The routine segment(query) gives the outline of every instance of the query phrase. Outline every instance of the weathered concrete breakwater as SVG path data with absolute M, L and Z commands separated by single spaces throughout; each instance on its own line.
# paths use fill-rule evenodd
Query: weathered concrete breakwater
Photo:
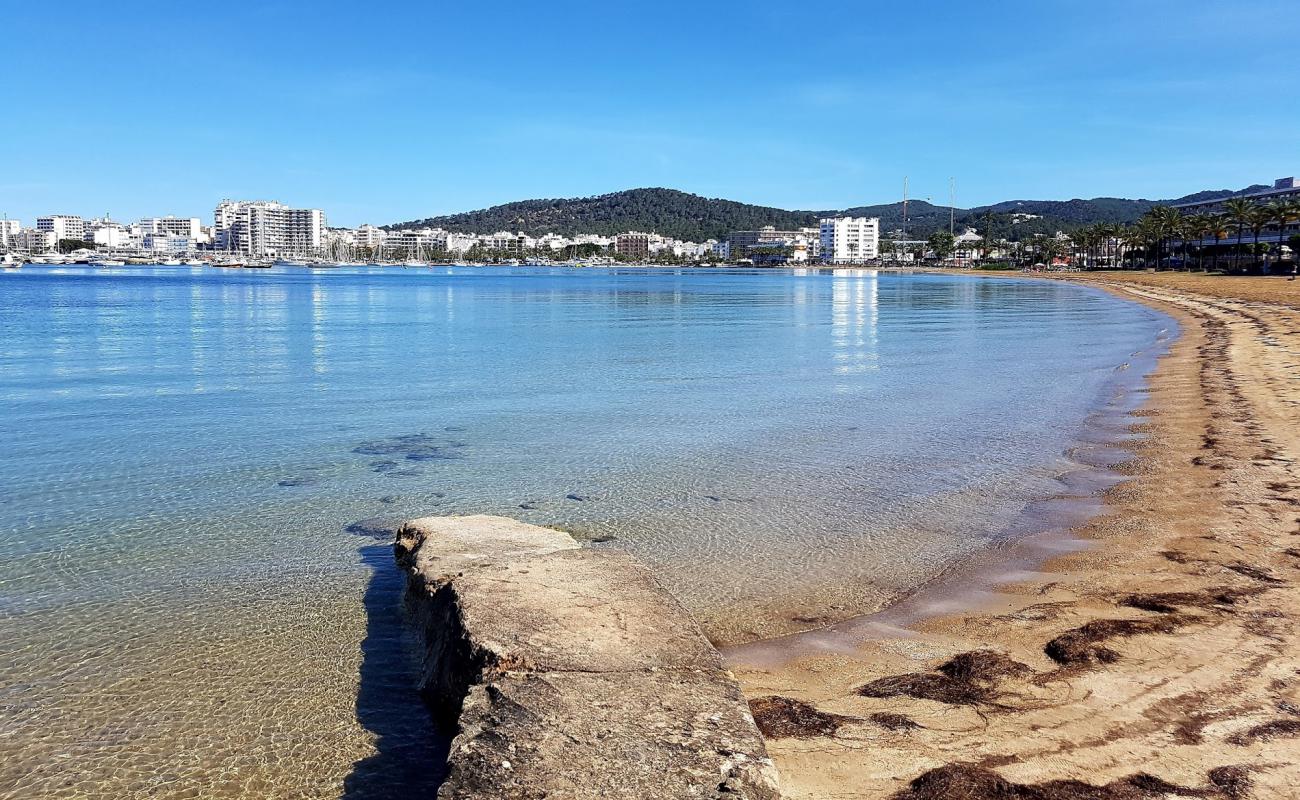
M 581 548 L 568 534 L 499 517 L 426 517 L 403 525 L 395 544 L 396 559 L 408 575 L 407 606 L 427 636 L 421 688 L 436 714 L 459 721 L 449 757 L 449 775 L 438 796 L 445 798 L 741 798 L 778 799 L 777 776 L 740 690 L 690 616 L 636 561 L 622 551 Z

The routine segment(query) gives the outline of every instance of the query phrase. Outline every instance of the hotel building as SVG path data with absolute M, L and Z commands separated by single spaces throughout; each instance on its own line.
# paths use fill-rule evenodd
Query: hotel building
M 1261 206 L 1280 200 L 1300 200 L 1300 185 L 1294 177 L 1276 179 L 1272 188 L 1245 194 L 1238 194 L 1216 199 L 1178 204 L 1171 206 L 1184 215 L 1207 214 L 1221 214 L 1225 209 L 1225 203 L 1231 199 L 1243 199 Z M 1242 243 L 1278 243 L 1285 244 L 1290 237 L 1300 234 L 1300 222 L 1293 221 L 1281 229 L 1275 221 L 1260 231 L 1258 239 L 1248 227 L 1243 232 Z M 1236 232 L 1234 228 L 1231 240 L 1222 242 L 1213 238 L 1205 239 L 1192 244 L 1209 244 L 1236 243 Z
M 263 257 L 314 254 L 322 247 L 326 227 L 324 213 L 318 209 L 294 209 L 277 202 L 223 200 L 214 210 L 214 236 L 216 249 Z
M 797 249 L 814 259 L 818 256 L 820 249 L 820 233 L 818 228 L 802 228 L 795 230 L 779 230 L 772 226 L 766 226 L 758 230 L 732 231 L 728 236 L 728 256 L 737 259 L 747 257 L 756 249 L 765 248 L 786 248 Z
M 36 230 L 53 235 L 55 243 L 65 239 L 85 239 L 85 223 L 81 217 L 73 215 L 52 215 L 36 218 Z
M 636 232 L 628 232 L 616 235 L 614 243 L 614 249 L 617 254 L 642 259 L 647 258 L 650 253 L 651 234 Z
M 821 219 L 819 228 L 820 240 L 820 257 L 822 261 L 834 264 L 859 264 L 876 259 L 879 255 L 879 219 L 860 217 L 836 217 Z

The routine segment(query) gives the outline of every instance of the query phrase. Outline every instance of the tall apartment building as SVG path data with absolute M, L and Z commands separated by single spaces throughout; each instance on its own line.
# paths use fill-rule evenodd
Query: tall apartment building
M 614 249 L 617 254 L 642 259 L 647 258 L 650 253 L 651 234 L 636 232 L 619 233 L 614 239 Z
M 85 223 L 81 217 L 73 215 L 52 215 L 36 218 L 36 230 L 53 235 L 55 242 L 65 239 L 85 239 Z
M 293 209 L 281 203 L 268 201 L 241 201 L 223 200 L 214 210 L 214 235 L 216 248 L 259 257 L 314 254 L 319 251 L 323 244 L 326 225 L 323 211 L 316 209 Z
M 758 230 L 733 231 L 727 235 L 729 257 L 742 258 L 750 256 L 755 249 L 774 248 L 795 248 L 799 246 L 812 257 L 816 257 L 820 248 L 819 243 L 820 234 L 818 228 L 801 228 L 794 230 L 779 230 L 772 226 L 766 226 Z
M 819 228 L 820 238 L 820 259 L 828 263 L 839 264 L 860 264 L 877 258 L 879 254 L 879 219 L 859 217 L 836 217 L 821 219 Z

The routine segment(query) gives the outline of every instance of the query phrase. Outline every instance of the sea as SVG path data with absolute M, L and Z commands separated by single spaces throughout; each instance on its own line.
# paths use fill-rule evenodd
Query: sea
M 642 559 L 720 646 L 767 639 L 872 613 L 971 557 L 1019 536 L 1026 507 L 1060 493 L 1090 420 L 1122 396 L 1141 399 L 1140 376 L 1177 328 L 1170 317 L 1087 286 L 1033 279 L 835 269 L 452 267 L 271 268 L 29 266 L 0 275 L 0 798 L 417 797 L 439 779 L 429 768 L 446 742 L 414 695 L 411 634 L 401 615 L 402 577 L 392 564 L 392 528 L 423 515 L 496 514 L 566 530 L 591 547 L 622 547 Z

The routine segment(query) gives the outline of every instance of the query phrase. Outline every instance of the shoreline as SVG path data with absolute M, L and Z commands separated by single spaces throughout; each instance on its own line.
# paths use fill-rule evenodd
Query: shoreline
M 1255 503 L 1221 494 L 1240 493 L 1245 473 L 1294 469 L 1293 451 L 1276 429 L 1295 419 L 1296 387 L 1286 385 L 1287 356 L 1277 359 L 1281 375 L 1252 369 L 1250 392 L 1230 379 L 1241 357 L 1225 340 L 1272 340 L 1299 333 L 1300 292 L 1272 309 L 1292 327 L 1272 331 L 1258 313 L 1226 324 L 1220 317 L 1244 313 L 1239 306 L 1268 299 L 1255 282 L 1243 300 L 1238 283 L 1164 287 L 1170 276 L 1128 273 L 1023 277 L 1084 283 L 1169 313 L 1182 331 L 1148 380 L 1150 395 L 1133 428 L 1147 438 L 1127 443 L 1137 459 L 1124 469 L 1131 479 L 1105 491 L 1101 513 L 1066 533 L 1093 546 L 1052 554 L 1039 568 L 996 586 L 980 607 L 959 607 L 869 628 L 853 648 L 821 648 L 764 660 L 733 659 L 732 667 L 764 727 L 788 797 L 967 796 L 958 794 L 921 794 L 907 783 L 925 774 L 924 786 L 979 788 L 982 781 L 1011 781 L 1040 788 L 1053 781 L 1082 780 L 1097 786 L 1129 781 L 1140 771 L 1207 796 L 1242 797 L 1240 786 L 1283 787 L 1299 777 L 1282 753 L 1299 735 L 1300 683 L 1283 665 L 1296 652 L 1293 616 L 1300 601 L 1286 592 L 1300 558 L 1276 554 L 1294 522 L 1294 480 L 1263 481 L 1274 497 Z M 1227 405 L 1240 406 L 1230 414 L 1237 448 L 1263 444 L 1270 460 L 1218 453 L 1229 438 L 1217 430 Z M 1228 516 L 1250 505 L 1271 507 L 1270 525 L 1246 533 Z M 1235 559 L 1197 552 L 1227 534 L 1187 535 L 1185 529 L 1232 528 Z M 954 655 L 992 651 L 999 657 L 962 661 L 986 666 L 958 681 L 948 676 Z M 1235 632 L 1253 658 L 1223 659 L 1219 640 Z M 1212 588 L 1229 592 L 1227 604 L 1205 599 Z M 1252 412 L 1252 400 L 1273 410 L 1267 421 Z M 1236 707 L 1224 710 L 1217 694 L 1240 698 Z M 1061 653 L 1062 638 L 1079 652 Z
M 931 618 L 989 609 L 998 604 L 1000 588 L 1042 572 L 1054 557 L 1094 546 L 1073 533 L 1105 510 L 1105 492 L 1130 479 L 1124 472 L 1138 456 L 1129 444 L 1134 438 L 1132 431 L 1148 401 L 1150 379 L 1169 350 L 1170 343 L 1181 335 L 1182 324 L 1175 316 L 1168 317 L 1177 329 L 1158 331 L 1147 345 L 1129 356 L 1130 361 L 1117 366 L 1095 409 L 1082 420 L 1069 445 L 1056 455 L 1070 465 L 1054 477 L 1059 490 L 1028 498 L 1012 520 L 989 536 L 985 545 L 952 561 L 947 567 L 893 596 L 875 609 L 830 621 L 817 627 L 737 642 L 714 642 L 731 666 L 772 666 L 776 660 L 794 658 L 801 652 L 848 651 L 868 638 L 904 634 L 907 628 Z M 915 270 L 918 274 L 972 275 L 966 270 Z M 1031 279 L 1035 276 L 977 273 L 973 277 Z

